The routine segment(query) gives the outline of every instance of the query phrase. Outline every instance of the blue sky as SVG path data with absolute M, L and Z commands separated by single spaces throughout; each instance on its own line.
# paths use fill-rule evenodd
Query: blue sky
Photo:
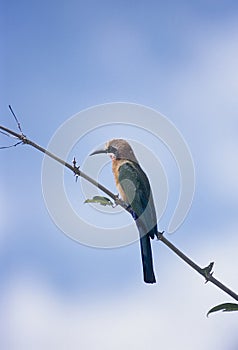
M 16 128 L 7 106 L 11 103 L 20 120 L 24 131 L 31 139 L 46 147 L 57 128 L 71 116 L 94 105 L 113 102 L 129 102 L 142 104 L 159 111 L 173 123 L 183 135 L 191 151 L 195 165 L 196 183 L 194 201 L 188 217 L 178 231 L 169 238 L 194 260 L 203 266 L 214 260 L 216 276 L 233 289 L 238 290 L 236 267 L 237 251 L 237 209 L 238 189 L 237 142 L 238 78 L 237 62 L 238 50 L 238 6 L 236 1 L 150 1 L 150 2 L 69 1 L 64 2 L 1 1 L 1 42 L 0 46 L 1 68 L 0 91 L 2 96 L 0 105 L 1 125 Z M 1 236 L 0 240 L 1 320 L 3 349 L 31 349 L 37 343 L 40 349 L 56 348 L 87 349 L 143 349 L 161 347 L 181 349 L 234 350 L 238 346 L 236 314 L 219 314 L 208 319 L 204 316 L 210 307 L 230 299 L 215 287 L 204 284 L 202 279 L 161 244 L 154 242 L 154 262 L 159 284 L 152 286 L 143 285 L 138 244 L 133 244 L 124 248 L 108 250 L 85 247 L 71 240 L 56 227 L 49 215 L 43 199 L 41 184 L 42 154 L 24 145 L 17 148 L 1 151 L 0 198 L 1 219 L 0 224 Z M 81 202 L 81 197 L 73 179 L 66 175 L 71 197 L 76 190 Z M 82 164 L 90 151 L 88 142 L 77 157 Z M 1 146 L 9 141 L 1 135 Z M 94 142 L 102 143 L 102 134 Z M 173 189 L 173 173 L 169 178 Z M 105 135 L 105 142 L 112 135 Z M 145 138 L 145 145 L 151 141 Z

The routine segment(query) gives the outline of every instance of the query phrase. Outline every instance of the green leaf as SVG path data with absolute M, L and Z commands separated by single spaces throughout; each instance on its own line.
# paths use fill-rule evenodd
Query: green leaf
M 226 312 L 234 311 L 238 311 L 238 304 L 234 303 L 225 303 L 218 305 L 214 307 L 208 311 L 207 316 L 211 313 L 219 311 Z
M 111 200 L 106 197 L 100 196 L 95 196 L 91 199 L 87 199 L 83 202 L 86 203 L 97 203 L 104 206 L 108 205 L 109 206 L 113 206 L 113 202 L 112 204 Z

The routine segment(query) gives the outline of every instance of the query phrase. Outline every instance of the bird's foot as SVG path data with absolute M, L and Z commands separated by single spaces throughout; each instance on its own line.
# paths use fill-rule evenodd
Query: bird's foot
M 119 205 L 121 205 L 121 199 L 119 198 L 119 194 L 116 194 L 115 196 L 114 203 L 113 207 L 115 207 Z
M 114 206 L 116 207 L 118 205 L 122 206 L 123 208 L 127 210 L 130 205 L 125 202 L 121 199 L 119 198 L 119 194 L 118 194 L 116 195 L 115 196 L 114 202 L 115 204 Z

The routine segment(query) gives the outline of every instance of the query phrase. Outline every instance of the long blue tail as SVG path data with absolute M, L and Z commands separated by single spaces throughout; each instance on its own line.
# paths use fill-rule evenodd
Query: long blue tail
M 132 216 L 136 223 L 136 225 L 138 229 L 140 237 L 140 244 L 141 252 L 142 264 L 143 268 L 144 282 L 149 283 L 156 283 L 156 281 L 153 268 L 153 260 L 152 255 L 151 244 L 150 239 L 155 237 L 156 235 L 157 237 L 157 223 L 150 232 L 147 232 L 147 229 L 145 224 L 142 219 L 143 218 L 138 218 L 137 214 L 135 213 L 131 207 L 129 208 L 131 208 L 130 212 Z
M 150 238 L 149 234 L 146 234 L 140 238 L 141 255 L 143 268 L 144 280 L 147 283 L 156 283 L 156 281 L 153 269 L 153 265 L 152 254 Z

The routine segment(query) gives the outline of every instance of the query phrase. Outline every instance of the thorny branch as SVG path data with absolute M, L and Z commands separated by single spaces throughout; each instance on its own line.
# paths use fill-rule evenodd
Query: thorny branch
M 73 162 L 73 166 L 58 157 L 44 148 L 35 143 L 29 139 L 23 134 L 19 123 L 13 111 L 9 106 L 11 110 L 18 125 L 18 129 L 20 130 L 21 134 L 18 133 L 3 126 L 0 126 L 0 129 L 4 135 L 10 136 L 11 135 L 20 140 L 17 144 L 11 146 L 15 146 L 19 144 L 27 144 L 35 148 L 41 152 L 47 155 L 67 168 L 73 172 L 76 177 L 80 176 L 98 188 L 105 193 L 114 200 L 115 204 L 119 205 L 131 214 L 130 209 L 127 204 L 117 197 L 119 195 L 115 195 L 104 186 L 96 181 L 80 170 L 80 168 L 76 164 L 75 158 Z M 158 239 L 166 245 L 170 249 L 195 270 L 204 277 L 206 282 L 211 282 L 233 298 L 238 301 L 238 295 L 230 289 L 223 284 L 213 276 L 212 268 L 214 263 L 210 263 L 206 268 L 202 268 L 193 261 L 188 257 L 180 250 L 176 247 L 168 240 L 164 237 L 163 232 L 158 232 Z

